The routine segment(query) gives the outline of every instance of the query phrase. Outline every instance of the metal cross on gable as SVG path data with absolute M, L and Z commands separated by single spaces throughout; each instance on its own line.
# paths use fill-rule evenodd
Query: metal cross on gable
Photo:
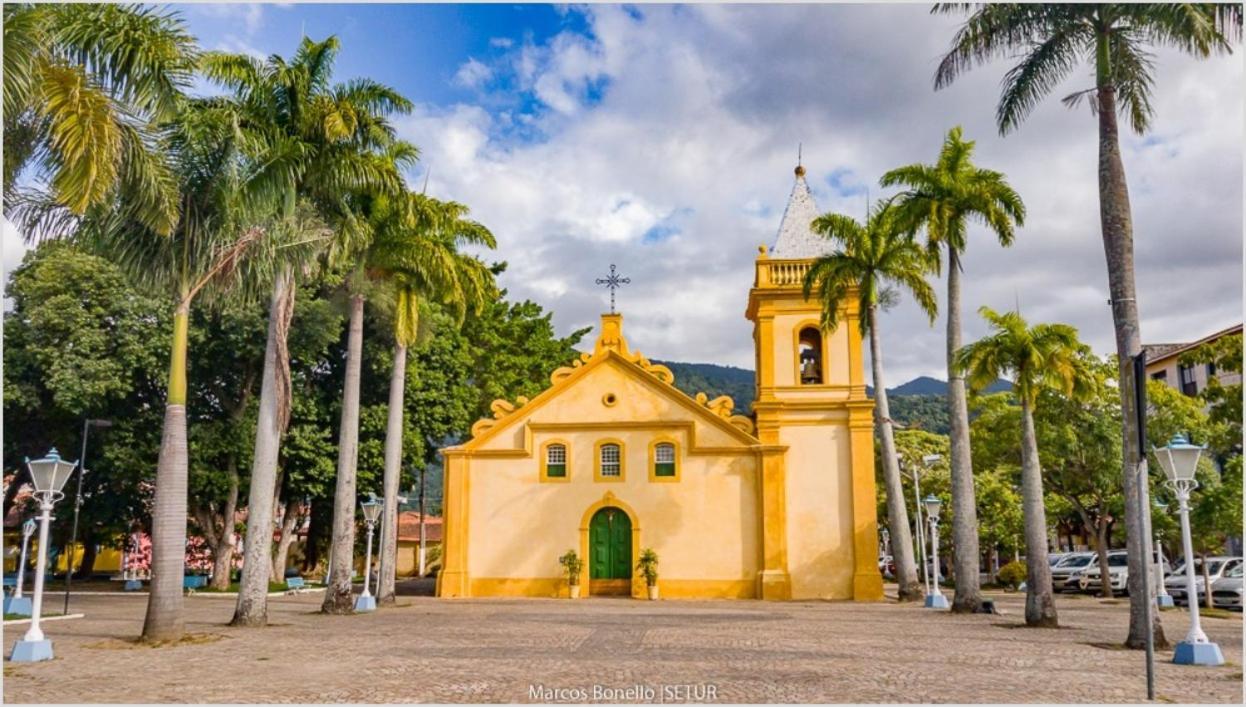
M 610 313 L 615 314 L 615 293 L 618 288 L 626 284 L 630 284 L 630 278 L 624 277 L 620 277 L 616 270 L 615 264 L 611 264 L 609 277 L 596 279 L 596 284 L 606 286 L 610 291 Z

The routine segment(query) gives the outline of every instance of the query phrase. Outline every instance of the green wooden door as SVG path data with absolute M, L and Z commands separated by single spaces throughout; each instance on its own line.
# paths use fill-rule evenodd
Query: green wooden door
M 590 578 L 595 579 L 631 579 L 631 526 L 629 517 L 622 510 L 612 507 L 600 509 L 590 521 Z

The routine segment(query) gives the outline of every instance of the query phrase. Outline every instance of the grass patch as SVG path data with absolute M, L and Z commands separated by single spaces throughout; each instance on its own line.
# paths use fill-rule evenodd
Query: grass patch
M 1240 616 L 1240 614 L 1224 609 L 1217 608 L 1213 609 L 1209 609 L 1201 606 L 1199 612 L 1201 617 L 1228 619 L 1231 619 Z
M 3 619 L 4 621 L 17 620 L 29 620 L 31 617 L 27 615 L 5 613 Z M 45 619 L 50 617 L 63 616 L 63 612 L 46 612 L 41 614 L 41 618 Z

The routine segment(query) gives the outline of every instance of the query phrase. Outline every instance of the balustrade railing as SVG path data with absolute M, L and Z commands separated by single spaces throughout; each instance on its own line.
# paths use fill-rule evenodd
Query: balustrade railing
M 763 259 L 757 261 L 757 287 L 780 287 L 801 286 L 814 261 L 808 259 L 796 260 L 767 260 Z

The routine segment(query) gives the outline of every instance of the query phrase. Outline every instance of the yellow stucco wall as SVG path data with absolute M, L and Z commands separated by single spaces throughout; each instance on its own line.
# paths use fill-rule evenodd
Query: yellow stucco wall
M 851 469 L 846 422 L 840 421 L 820 424 L 785 425 L 779 432 L 780 443 L 789 446 L 787 465 L 787 515 L 788 565 L 793 598 L 849 599 L 853 597 L 852 494 Z

